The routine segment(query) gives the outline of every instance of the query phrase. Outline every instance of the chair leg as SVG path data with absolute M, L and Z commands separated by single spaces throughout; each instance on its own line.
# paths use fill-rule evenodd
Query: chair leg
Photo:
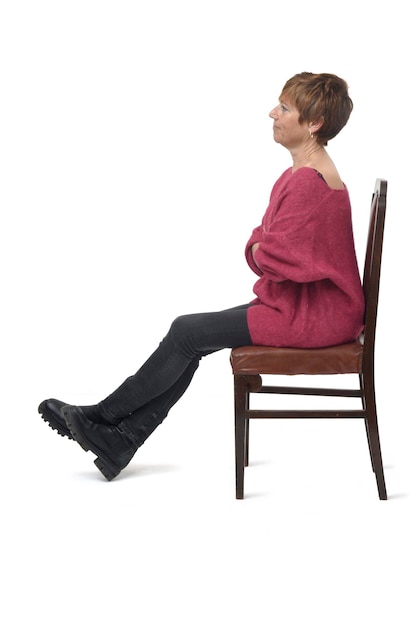
M 364 421 L 365 425 L 367 440 L 371 463 L 373 472 L 375 473 L 375 469 L 373 457 L 369 431 L 368 422 L 366 418 Z M 364 387 L 363 379 L 362 375 L 359 375 L 360 382 L 360 386 L 362 394 L 361 398 L 362 402 L 362 407 L 365 412 L 366 410 L 365 394 Z
M 375 393 L 373 376 L 364 379 L 364 393 L 366 417 L 365 418 L 366 428 L 371 459 L 373 470 L 375 474 L 379 496 L 380 500 L 387 500 L 387 494 L 385 482 L 382 458 L 377 417 Z
M 262 387 L 262 379 L 260 375 L 247 375 L 242 377 L 244 381 L 245 387 L 245 392 L 244 409 L 246 413 L 249 409 L 250 393 L 254 393 L 259 392 Z M 245 467 L 249 466 L 249 442 L 250 420 L 249 418 L 245 418 Z
M 368 422 L 366 418 L 365 421 L 365 426 L 368 444 L 369 451 L 372 469 L 375 474 L 375 469 L 373 456 L 371 443 L 369 429 Z
M 245 458 L 244 463 L 246 468 L 249 464 L 249 428 L 250 420 L 246 418 L 245 423 Z
M 247 427 L 245 415 L 245 409 L 247 402 L 247 392 L 245 382 L 243 377 L 236 375 L 234 379 L 235 383 L 235 465 L 236 487 L 236 499 L 244 499 L 244 470 L 247 457 L 246 443 L 247 441 Z
M 237 417 L 235 425 L 235 442 L 236 484 L 236 499 L 244 499 L 244 471 L 245 465 L 244 442 L 245 421 Z
M 371 417 L 373 419 L 367 419 L 370 444 L 374 470 L 378 488 L 379 498 L 382 500 L 387 500 L 387 495 L 383 467 L 380 445 L 380 441 L 376 415 Z

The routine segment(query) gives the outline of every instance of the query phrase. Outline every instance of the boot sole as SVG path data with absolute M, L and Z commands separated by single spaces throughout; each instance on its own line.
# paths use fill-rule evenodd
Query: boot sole
M 66 422 L 73 437 L 85 452 L 92 451 L 97 457 L 94 462 L 97 467 L 108 481 L 112 480 L 120 473 L 121 469 L 116 466 L 107 455 L 106 455 L 86 437 L 79 425 L 77 416 L 72 415 L 70 412 L 66 411 L 64 406 L 62 410 Z
M 55 431 L 61 436 L 73 440 L 73 437 L 70 430 L 64 427 L 48 409 L 46 405 L 46 400 L 40 404 L 38 408 L 38 412 L 51 429 Z

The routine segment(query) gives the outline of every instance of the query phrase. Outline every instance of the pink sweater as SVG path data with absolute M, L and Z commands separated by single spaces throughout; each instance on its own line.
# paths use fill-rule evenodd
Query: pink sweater
M 270 202 L 260 226 L 255 228 L 246 246 L 245 254 L 249 266 L 260 277 L 253 287 L 257 297 L 248 311 L 248 326 L 254 345 L 309 348 L 336 345 L 355 340 L 363 329 L 364 300 L 355 251 L 352 227 L 350 199 L 347 189 L 335 190 L 330 188 L 316 170 L 304 166 L 293 174 L 291 168 L 285 171 L 275 184 L 271 193 Z M 257 241 L 260 245 L 255 254 L 257 265 L 254 261 L 251 248 Z

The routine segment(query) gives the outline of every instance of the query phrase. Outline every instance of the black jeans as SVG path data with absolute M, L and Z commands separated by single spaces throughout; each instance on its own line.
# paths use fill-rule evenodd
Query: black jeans
M 189 385 L 202 357 L 222 349 L 252 344 L 247 322 L 247 310 L 250 304 L 245 304 L 224 311 L 185 315 L 176 318 L 172 324 L 169 331 L 156 350 L 135 374 L 127 379 L 119 388 L 98 405 L 101 414 L 107 422 L 119 425 L 137 439 L 139 425 L 143 431 L 144 422 L 160 423 L 170 409 L 181 396 Z

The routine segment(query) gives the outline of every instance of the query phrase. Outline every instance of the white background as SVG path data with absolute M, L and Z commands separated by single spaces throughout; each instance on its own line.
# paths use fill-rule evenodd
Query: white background
M 230 624 L 270 626 L 381 624 L 415 626 L 416 490 L 416 412 L 413 400 L 415 339 L 414 322 L 415 162 L 408 152 L 416 145 L 414 19 L 410 2 L 328 3 L 220 0 L 202 1 L 2 0 L 0 6 L 0 100 L 2 321 L 1 556 L 4 625 L 39 623 L 46 625 L 137 623 L 145 626 Z M 243 260 L 244 244 L 265 210 L 273 182 L 290 163 L 288 154 L 273 142 L 269 115 L 287 78 L 301 71 L 335 72 L 347 80 L 355 107 L 347 127 L 328 147 L 351 194 L 358 256 L 362 264 L 370 198 L 377 176 L 388 179 L 388 205 L 377 342 L 377 388 L 381 439 L 389 501 L 379 502 L 362 423 L 257 423 L 252 428 L 251 466 L 246 472 L 246 499 L 237 503 L 234 498 L 232 378 L 226 350 L 205 360 L 186 395 L 117 481 L 106 483 L 93 464 L 93 456 L 49 429 L 37 414 L 37 404 L 47 396 L 85 405 L 100 400 L 141 365 L 178 314 L 229 307 L 250 300 L 254 278 Z

